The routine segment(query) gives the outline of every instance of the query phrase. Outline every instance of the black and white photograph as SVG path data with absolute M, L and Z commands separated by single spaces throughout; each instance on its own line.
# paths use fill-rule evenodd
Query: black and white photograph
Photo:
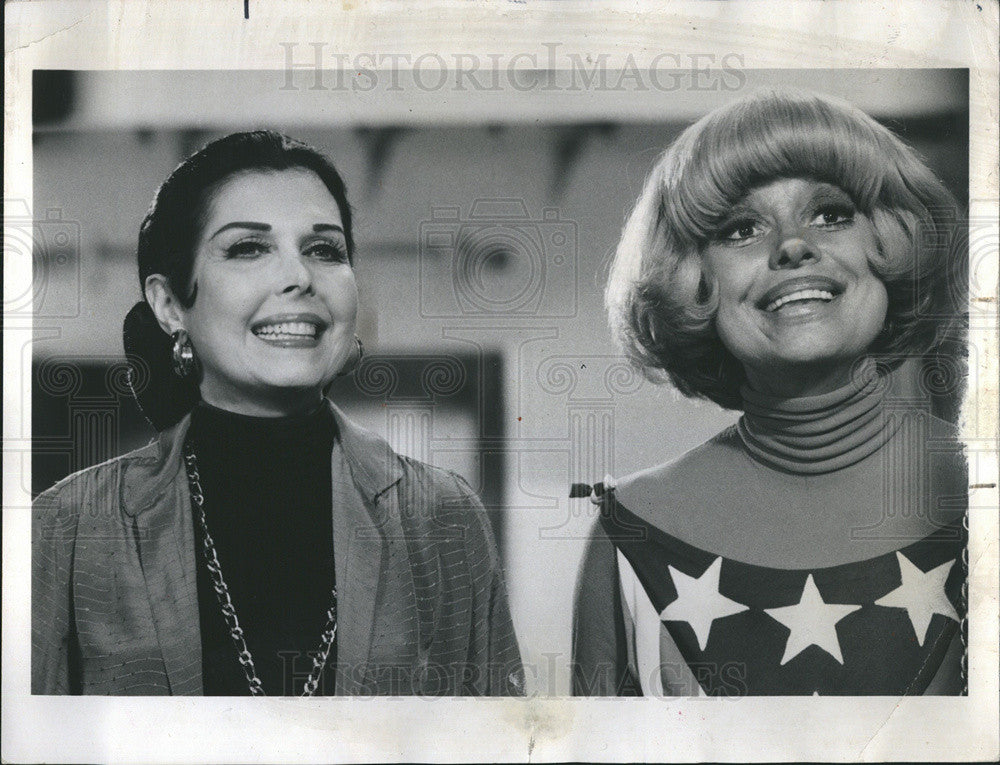
M 773 4 L 686 3 L 672 14 L 640 3 L 629 20 L 576 3 L 439 3 L 423 22 L 412 4 L 304 4 L 301 24 L 253 0 L 193 5 L 15 3 L 9 5 L 4 214 L 4 759 L 17 761 L 492 761 L 983 760 L 997 755 L 997 117 L 997 5 L 904 3 L 930 16 L 909 28 L 900 15 L 852 27 L 872 6 L 793 3 L 801 18 L 775 19 Z M 933 50 L 924 37 L 934 19 L 949 30 Z

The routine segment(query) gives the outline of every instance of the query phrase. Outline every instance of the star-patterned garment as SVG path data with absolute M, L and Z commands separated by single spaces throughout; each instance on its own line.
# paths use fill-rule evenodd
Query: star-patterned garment
M 768 568 L 728 559 L 687 544 L 627 510 L 608 492 L 604 497 L 600 523 L 616 547 L 623 581 L 635 580 L 644 592 L 641 600 L 666 629 L 703 691 L 709 695 L 897 695 L 922 693 L 936 673 L 960 627 L 962 612 L 960 596 L 964 573 L 960 558 L 965 541 L 961 521 L 942 527 L 929 536 L 895 551 L 863 561 L 809 570 Z

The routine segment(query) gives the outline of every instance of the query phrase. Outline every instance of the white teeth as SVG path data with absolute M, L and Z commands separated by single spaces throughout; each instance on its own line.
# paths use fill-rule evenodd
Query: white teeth
M 814 289 L 806 289 L 787 294 L 775 300 L 766 306 L 766 311 L 772 312 L 777 310 L 786 304 L 791 302 L 809 300 L 822 300 L 826 302 L 833 300 L 834 296 L 832 292 L 826 290 Z
M 265 325 L 254 329 L 254 333 L 259 336 L 271 338 L 296 337 L 315 337 L 317 333 L 317 326 L 308 322 L 283 322 L 281 323 Z

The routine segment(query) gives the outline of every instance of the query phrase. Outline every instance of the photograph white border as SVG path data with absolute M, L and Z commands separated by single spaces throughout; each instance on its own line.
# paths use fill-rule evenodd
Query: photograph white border
M 978 430 L 963 436 L 977 443 L 976 483 L 970 494 L 969 696 L 954 698 L 531 699 L 404 699 L 54 698 L 29 695 L 30 502 L 19 480 L 3 481 L 3 761 L 124 762 L 504 761 L 993 760 L 998 757 L 998 491 L 996 440 L 998 413 L 996 322 L 971 333 L 979 366 L 971 371 L 965 414 Z M 558 56 L 607 54 L 607 67 L 648 66 L 660 54 L 740 54 L 744 68 L 968 68 L 970 72 L 970 215 L 996 221 L 998 209 L 998 6 L 996 2 L 693 2 L 419 2 L 249 2 L 250 19 L 244 19 L 242 0 L 111 1 L 45 0 L 7 3 L 5 49 L 4 199 L 32 199 L 31 82 L 34 69 L 283 69 L 287 61 L 282 42 L 324 42 L 348 59 L 375 52 L 410 60 L 432 51 L 448 61 L 463 53 L 519 70 L 547 67 L 555 42 Z M 4 324 L 4 477 L 30 470 L 30 433 L 24 433 L 22 404 L 30 399 L 30 357 L 23 356 L 31 321 Z M 997 310 L 996 260 L 977 263 L 972 300 Z M 31 262 L 8 261 L 5 248 L 5 298 L 30 275 Z

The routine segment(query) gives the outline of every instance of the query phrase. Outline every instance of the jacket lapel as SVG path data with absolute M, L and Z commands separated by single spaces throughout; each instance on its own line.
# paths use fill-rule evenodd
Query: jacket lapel
M 383 518 L 391 511 L 393 497 L 385 492 L 403 477 L 403 471 L 399 458 L 384 440 L 352 423 L 331 403 L 339 435 L 332 457 L 332 501 L 335 567 L 338 593 L 337 693 L 351 695 L 364 692 L 365 672 L 370 654 L 386 532 Z
M 368 659 L 374 623 L 374 616 L 382 554 L 382 541 L 362 496 L 356 489 L 342 451 L 335 445 L 333 452 L 334 459 L 332 493 L 334 555 L 338 599 L 337 676 L 338 694 L 354 695 L 360 692 Z
M 126 513 L 135 520 L 139 553 L 153 619 L 171 695 L 199 695 L 203 694 L 200 622 L 197 595 L 195 540 L 186 475 L 183 466 L 183 445 L 190 419 L 186 417 L 175 427 L 160 433 L 155 463 L 124 477 L 121 502 Z M 385 520 L 394 514 L 395 496 L 385 493 L 404 477 L 399 455 L 382 439 L 350 422 L 336 406 L 329 402 L 339 433 L 331 459 L 334 550 L 338 595 L 337 690 L 341 695 L 362 693 L 372 639 L 385 538 Z
M 195 542 L 190 507 L 190 496 L 183 467 L 182 449 L 189 421 L 185 418 L 176 426 L 160 434 L 158 451 L 155 464 L 124 477 L 122 503 L 126 514 L 134 517 L 139 555 L 147 590 L 152 617 L 170 689 L 171 695 L 199 695 L 203 693 L 200 630 L 196 580 Z

